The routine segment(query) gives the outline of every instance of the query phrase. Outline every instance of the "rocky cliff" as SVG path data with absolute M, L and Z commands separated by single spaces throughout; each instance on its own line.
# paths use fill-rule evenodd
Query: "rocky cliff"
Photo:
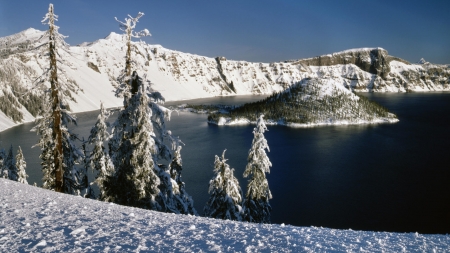
M 447 65 L 437 65 L 426 62 L 423 58 L 416 64 L 412 64 L 400 58 L 389 55 L 386 49 L 380 48 L 363 48 L 359 49 L 354 49 L 307 59 L 303 59 L 294 61 L 290 61 L 291 64 L 300 65 L 304 68 L 308 68 L 320 76 L 327 76 L 336 79 L 342 79 L 344 85 L 352 89 L 359 91 L 390 92 L 425 91 L 434 91 L 449 90 L 450 70 Z M 339 68 L 343 66 L 350 66 L 350 68 Z
M 355 49 L 317 57 L 292 61 L 268 63 L 257 63 L 228 60 L 224 57 L 212 58 L 166 49 L 159 45 L 150 45 L 143 42 L 132 42 L 133 68 L 142 76 L 146 76 L 153 84 L 153 88 L 161 92 L 167 100 L 180 100 L 229 95 L 269 94 L 281 91 L 303 80 L 314 79 L 329 79 L 350 90 L 365 92 L 369 91 L 380 92 L 435 91 L 450 90 L 450 71 L 448 66 L 430 64 L 425 61 L 421 64 L 413 64 L 389 55 L 387 51 L 381 48 L 369 48 Z M 78 102 L 70 104 L 73 111 L 78 112 L 98 109 L 101 99 L 107 107 L 122 106 L 122 101 L 114 97 L 113 87 L 120 72 L 124 68 L 125 42 L 122 35 L 112 33 L 104 39 L 71 47 L 66 51 L 60 51 L 66 62 L 60 64 L 62 77 L 78 84 L 84 92 L 73 95 Z M 33 89 L 34 81 L 44 70 L 48 64 L 45 56 L 37 40 L 44 32 L 30 28 L 22 32 L 0 39 L 0 100 L 9 107 L 0 107 L 0 130 L 13 125 L 17 122 L 32 120 L 36 114 L 36 107 L 39 103 L 39 91 L 33 90 L 31 98 L 21 95 L 27 90 Z M 20 112 L 23 117 L 12 117 Z

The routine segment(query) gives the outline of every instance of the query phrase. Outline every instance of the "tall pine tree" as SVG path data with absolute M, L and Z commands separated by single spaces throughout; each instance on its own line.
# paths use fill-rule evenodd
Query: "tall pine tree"
M 110 142 L 110 150 L 115 169 L 115 176 L 106 184 L 115 185 L 106 193 L 115 203 L 158 210 L 162 209 L 156 201 L 156 198 L 159 193 L 159 188 L 160 180 L 156 174 L 158 169 L 155 164 L 153 157 L 158 154 L 158 149 L 155 145 L 153 127 L 150 120 L 152 113 L 149 107 L 149 98 L 140 79 L 135 72 L 132 78 L 141 85 L 136 94 L 133 94 L 127 103 L 128 106 L 120 111 L 117 119 L 114 125 L 113 137 Z
M 132 86 L 131 74 L 132 76 L 132 64 L 133 62 L 131 56 L 131 38 L 139 38 L 147 36 L 151 36 L 150 32 L 146 29 L 136 32 L 134 30 L 139 20 L 145 13 L 139 12 L 137 16 L 135 17 L 128 15 L 124 22 L 119 20 L 115 16 L 115 19 L 119 24 L 120 29 L 125 32 L 126 40 L 126 47 L 125 68 L 122 73 L 119 77 L 119 83 L 116 91 L 116 95 L 120 97 L 124 97 L 124 106 L 127 107 L 127 103 L 131 96 L 131 94 L 135 94 L 138 88 L 136 84 Z
M 34 129 L 41 136 L 37 145 L 41 147 L 42 153 L 40 157 L 43 161 L 42 163 L 44 187 L 59 192 L 63 192 L 71 194 L 78 194 L 85 186 L 84 180 L 85 176 L 83 171 L 76 167 L 83 159 L 84 154 L 75 144 L 76 136 L 70 132 L 67 126 L 70 123 L 76 123 L 75 117 L 69 114 L 68 109 L 68 101 L 75 101 L 70 92 L 76 92 L 80 89 L 75 82 L 64 77 L 58 74 L 59 67 L 57 62 L 65 62 L 58 51 L 58 47 L 68 52 L 68 45 L 64 40 L 65 36 L 61 35 L 58 31 L 59 27 L 54 24 L 58 17 L 54 13 L 54 8 L 51 3 L 47 13 L 41 23 L 49 26 L 48 30 L 39 40 L 47 40 L 43 45 L 49 45 L 45 53 L 49 60 L 49 66 L 37 81 L 49 96 L 45 96 L 40 114 L 42 117 L 37 120 L 37 124 Z M 46 88 L 49 83 L 50 89 Z
M 125 68 L 118 79 L 116 95 L 124 98 L 124 108 L 120 111 L 117 119 L 113 125 L 112 137 L 109 142 L 109 153 L 115 169 L 114 176 L 105 181 L 105 185 L 115 185 L 104 193 L 113 201 L 124 204 L 143 207 L 166 212 L 183 213 L 190 213 L 195 214 L 195 212 L 184 206 L 177 205 L 177 197 L 173 193 L 174 187 L 178 188 L 176 181 L 171 178 L 168 167 L 159 163 L 163 160 L 170 162 L 173 157 L 173 152 L 180 143 L 178 139 L 172 137 L 170 131 L 166 131 L 165 120 L 170 118 L 171 111 L 157 103 L 165 102 L 160 92 L 152 90 L 150 86 L 144 87 L 144 80 L 136 72 L 132 72 L 131 38 L 151 35 L 146 29 L 140 32 L 134 32 L 135 25 L 144 14 L 140 13 L 134 18 L 130 16 L 123 22 L 116 19 L 120 24 L 121 29 L 125 32 L 127 50 L 125 60 Z M 167 146 L 165 140 L 172 143 L 172 149 Z
M 216 154 L 214 168 L 215 176 L 210 181 L 208 190 L 210 197 L 204 209 L 204 216 L 208 217 L 242 221 L 241 213 L 242 193 L 238 180 L 233 176 L 234 169 L 230 169 L 229 165 L 226 163 L 225 154 L 225 149 L 220 159 Z
M 254 138 L 252 142 L 252 146 L 249 152 L 248 159 L 248 163 L 244 172 L 244 177 L 250 177 L 248 182 L 247 191 L 243 205 L 243 219 L 250 222 L 261 223 L 270 223 L 270 216 L 271 208 L 269 201 L 272 197 L 265 174 L 270 172 L 270 168 L 272 165 L 265 151 L 266 148 L 269 151 L 268 145 L 263 133 L 268 130 L 261 114 L 257 122 L 257 126 L 253 129 Z

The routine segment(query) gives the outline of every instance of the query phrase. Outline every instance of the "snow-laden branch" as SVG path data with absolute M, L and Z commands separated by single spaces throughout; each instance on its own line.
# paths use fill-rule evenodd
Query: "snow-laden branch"
M 136 38 L 139 38 L 147 36 L 151 36 L 151 35 L 148 29 L 144 29 L 138 32 L 135 32 L 134 30 L 138 21 L 144 14 L 145 13 L 139 12 L 137 16 L 135 17 L 128 15 L 128 18 L 125 18 L 125 22 L 121 21 L 115 17 L 115 19 L 119 24 L 120 30 L 126 32 L 128 36 Z

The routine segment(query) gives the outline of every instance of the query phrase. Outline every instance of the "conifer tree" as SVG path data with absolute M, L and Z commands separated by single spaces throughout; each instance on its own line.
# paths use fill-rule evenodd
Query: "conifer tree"
M 83 159 L 82 163 L 84 164 L 83 168 L 79 168 L 83 177 L 80 179 L 82 179 L 80 185 L 80 195 L 83 197 L 87 198 L 96 199 L 96 197 L 94 191 L 91 186 L 94 183 L 89 183 L 88 174 L 89 169 L 90 165 L 89 157 L 87 153 L 88 152 L 86 149 L 86 145 L 89 141 L 85 141 L 84 136 L 81 141 L 82 143 L 82 148 Z
M 137 38 L 150 35 L 147 28 L 140 32 L 134 31 L 137 21 L 145 14 L 139 13 L 135 18 L 128 16 L 123 23 L 115 18 L 120 24 L 121 30 L 125 31 L 127 50 L 125 60 L 125 68 L 118 79 L 119 84 L 116 91 L 116 96 L 124 98 L 124 108 L 120 111 L 117 119 L 113 125 L 112 137 L 108 143 L 110 156 L 115 168 L 114 176 L 105 181 L 105 185 L 115 185 L 111 190 L 106 192 L 112 201 L 125 204 L 143 207 L 166 212 L 173 212 L 177 213 L 184 212 L 177 209 L 172 186 L 177 183 L 171 178 L 167 167 L 159 163 L 160 160 L 172 161 L 172 150 L 165 144 L 164 139 L 173 143 L 177 142 L 166 129 L 165 120 L 170 118 L 170 111 L 157 103 L 165 101 L 159 92 L 152 90 L 150 86 L 144 88 L 143 79 L 136 72 L 132 72 L 131 45 L 131 37 Z
M 12 144 L 5 159 L 4 160 L 4 178 L 12 180 L 17 181 L 17 173 L 15 165 L 15 161 L 13 153 L 13 149 Z
M 170 175 L 170 168 L 160 163 L 163 160 L 170 162 L 173 158 L 173 154 L 181 142 L 178 138 L 174 138 L 166 129 L 165 120 L 170 118 L 171 110 L 159 105 L 165 100 L 160 93 L 151 89 L 150 83 L 145 77 L 141 78 L 134 70 L 132 73 L 131 42 L 131 37 L 137 38 L 151 35 L 146 28 L 140 32 L 134 31 L 137 21 L 145 14 L 139 13 L 135 18 L 128 16 L 123 23 L 115 18 L 120 24 L 121 29 L 125 32 L 127 50 L 125 60 L 125 67 L 118 79 L 118 85 L 116 91 L 116 96 L 124 98 L 124 108 L 120 111 L 117 119 L 113 125 L 112 136 L 108 143 L 110 156 L 115 169 L 114 175 L 103 181 L 106 187 L 105 194 L 112 201 L 119 203 L 153 209 L 165 212 L 196 214 L 192 200 L 185 191 L 183 185 L 181 193 L 178 184 Z M 166 142 L 172 143 L 172 148 L 167 147 Z M 144 82 L 149 82 L 148 86 L 144 88 Z
M 9 175 L 9 171 L 6 169 L 5 164 L 5 160 L 7 156 L 4 149 L 2 147 L 0 150 L 0 177 L 5 179 L 9 178 L 8 173 Z
M 48 30 L 39 40 L 45 39 L 47 40 L 43 45 L 47 44 L 48 46 L 46 53 L 49 59 L 49 66 L 40 78 L 38 82 L 49 96 L 44 96 L 44 99 L 41 112 L 41 118 L 37 120 L 37 124 L 34 129 L 41 136 L 37 145 L 41 147 L 42 152 L 40 157 L 43 161 L 44 187 L 59 192 L 63 192 L 77 195 L 84 186 L 82 182 L 85 177 L 84 172 L 74 165 L 81 163 L 84 154 L 74 143 L 77 137 L 68 130 L 67 126 L 70 122 L 76 124 L 75 117 L 69 114 L 68 109 L 68 100 L 76 101 L 71 95 L 71 91 L 77 92 L 79 89 L 78 85 L 73 81 L 63 77 L 58 74 L 58 62 L 65 62 L 58 51 L 59 46 L 63 50 L 68 49 L 68 44 L 63 41 L 65 37 L 58 32 L 59 27 L 54 24 L 58 17 L 54 13 L 54 8 L 50 3 L 48 11 L 41 23 L 49 26 Z M 50 89 L 46 88 L 49 82 Z M 45 105 L 50 103 L 50 107 Z
M 55 190 L 55 169 L 53 161 L 53 152 L 54 142 L 52 138 L 53 129 L 52 126 L 51 110 L 49 101 L 48 96 L 44 95 L 43 101 L 42 108 L 40 112 L 41 118 L 36 119 L 36 126 L 31 130 L 36 132 L 40 137 L 38 143 L 32 147 L 38 146 L 41 147 L 41 153 L 39 157 L 41 160 L 41 167 L 43 175 L 42 181 L 43 181 L 43 189 Z
M 93 150 L 90 155 L 90 167 L 97 172 L 95 182 L 98 186 L 100 191 L 99 199 L 107 201 L 109 200 L 108 194 L 108 187 L 113 187 L 106 184 L 114 174 L 114 168 L 108 154 L 105 151 L 104 142 L 109 140 L 110 136 L 107 130 L 110 124 L 106 121 L 110 114 L 104 107 L 102 102 L 100 105 L 100 112 L 97 118 L 97 122 L 95 124 L 91 129 L 90 135 L 88 139 L 88 143 L 94 145 Z
M 116 91 L 116 95 L 120 97 L 124 97 L 124 106 L 127 107 L 126 103 L 131 96 L 131 94 L 135 94 L 138 88 L 136 84 L 132 87 L 132 82 L 131 78 L 132 72 L 131 44 L 131 38 L 139 38 L 147 36 L 151 36 L 150 32 L 146 29 L 136 32 L 134 30 L 138 21 L 145 13 L 139 12 L 137 16 L 133 18 L 132 16 L 128 15 L 128 18 L 125 18 L 125 22 L 120 21 L 115 16 L 115 19 L 119 24 L 121 30 L 125 32 L 126 40 L 126 47 L 125 68 L 119 78 L 119 85 Z
M 26 162 L 21 148 L 19 145 L 19 148 L 17 152 L 16 159 L 15 167 L 17 171 L 16 173 L 17 175 L 17 181 L 21 183 L 28 184 L 27 179 L 28 175 L 27 175 L 25 170 L 26 168 Z
M 75 142 L 78 138 L 76 135 L 71 133 L 66 127 L 66 123 L 62 127 L 63 141 L 63 168 L 64 172 L 63 185 L 63 192 L 74 195 L 80 195 L 85 196 L 85 193 L 88 189 L 88 185 L 86 172 L 84 167 L 80 165 L 83 161 L 85 155 L 82 149 L 76 146 Z
M 149 98 L 142 83 L 142 79 L 134 72 L 133 77 L 140 85 L 140 90 L 129 99 L 128 106 L 120 111 L 114 126 L 113 142 L 110 141 L 110 149 L 113 153 L 113 161 L 116 171 L 112 182 L 106 182 L 115 186 L 108 194 L 114 202 L 121 204 L 158 210 L 162 209 L 156 201 L 156 197 L 159 193 L 159 188 L 160 180 L 156 174 L 159 168 L 157 168 L 153 158 L 156 156 L 159 150 L 155 145 L 153 127 L 150 121 L 152 111 L 149 107 Z
M 181 152 L 182 147 L 179 145 L 176 149 L 174 153 L 172 161 L 169 166 L 170 175 L 173 187 L 172 186 L 173 198 L 175 201 L 174 206 L 178 212 L 182 214 L 186 214 L 197 215 L 197 212 L 194 207 L 194 202 L 191 196 L 186 192 L 185 188 L 185 184 L 182 180 L 181 173 L 182 169 L 182 165 Z
M 53 152 L 53 158 L 55 173 L 55 191 L 59 192 L 63 192 L 63 177 L 64 173 L 63 164 L 63 136 L 61 128 L 61 103 L 59 91 L 57 60 L 56 58 L 57 52 L 58 28 L 54 23 L 57 17 L 54 13 L 53 4 L 50 4 L 48 12 L 42 22 L 48 21 L 49 28 L 48 33 L 49 59 L 50 65 L 49 67 L 50 77 L 49 81 L 51 86 L 51 99 L 53 124 L 52 138 L 54 143 Z
M 221 158 L 216 155 L 215 158 L 214 168 L 215 176 L 210 181 L 208 190 L 210 197 L 204 209 L 204 216 L 208 217 L 242 221 L 241 213 L 242 209 L 240 204 L 242 203 L 242 192 L 238 180 L 233 176 L 234 169 L 230 169 L 229 165 L 226 163 L 225 154 L 225 149 Z
M 269 201 L 272 197 L 265 174 L 270 172 L 270 168 L 272 165 L 265 151 L 266 148 L 269 151 L 268 145 L 263 133 L 268 130 L 261 114 L 257 122 L 257 126 L 253 129 L 254 138 L 252 142 L 252 146 L 249 152 L 248 159 L 248 163 L 244 172 L 244 177 L 250 177 L 247 188 L 247 192 L 243 204 L 243 219 L 250 222 L 263 223 L 270 223 L 270 214 L 271 208 Z

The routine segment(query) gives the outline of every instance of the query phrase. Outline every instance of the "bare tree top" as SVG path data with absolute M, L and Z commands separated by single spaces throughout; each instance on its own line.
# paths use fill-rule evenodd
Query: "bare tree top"
M 116 16 L 115 19 L 119 24 L 120 30 L 121 30 L 127 33 L 127 35 L 132 36 L 130 37 L 138 38 L 147 36 L 151 36 L 150 32 L 146 29 L 144 29 L 138 32 L 135 32 L 134 29 L 135 28 L 138 21 L 144 14 L 145 13 L 139 12 L 136 17 L 132 17 L 132 16 L 128 14 L 128 18 L 125 18 L 125 22 L 118 20 Z

